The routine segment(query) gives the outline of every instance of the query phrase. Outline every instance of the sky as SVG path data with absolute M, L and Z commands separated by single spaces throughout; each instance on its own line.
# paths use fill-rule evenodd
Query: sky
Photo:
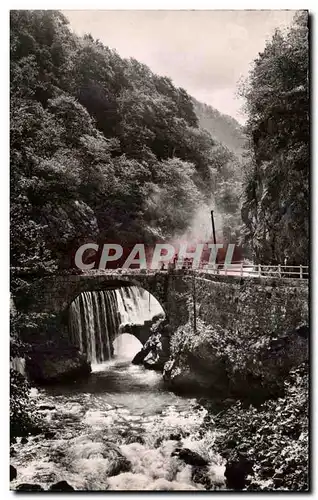
M 169 76 L 175 85 L 183 88 L 198 100 L 211 105 L 220 111 L 237 119 L 241 124 L 246 118 L 242 109 L 244 101 L 237 96 L 237 86 L 239 81 L 247 76 L 252 62 L 264 48 L 276 28 L 285 28 L 290 24 L 295 13 L 293 10 L 204 10 L 142 10 L 85 10 L 79 11 L 69 10 L 63 12 L 70 22 L 71 28 L 79 35 L 90 33 L 108 46 L 115 49 L 123 58 L 132 57 L 149 66 L 151 70 L 160 75 Z

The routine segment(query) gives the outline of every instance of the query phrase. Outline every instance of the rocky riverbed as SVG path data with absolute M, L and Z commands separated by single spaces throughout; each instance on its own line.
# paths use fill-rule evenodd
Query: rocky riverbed
M 32 393 L 38 412 L 47 425 L 43 433 L 18 440 L 11 447 L 11 463 L 14 468 L 11 489 L 24 490 L 29 489 L 67 491 L 71 489 L 82 490 L 212 490 L 225 488 L 224 461 L 215 451 L 213 445 L 215 437 L 213 428 L 204 432 L 202 425 L 208 411 L 194 399 L 178 396 L 166 390 L 160 374 L 132 364 L 128 361 L 115 360 L 95 367 L 89 379 L 68 385 L 52 387 Z

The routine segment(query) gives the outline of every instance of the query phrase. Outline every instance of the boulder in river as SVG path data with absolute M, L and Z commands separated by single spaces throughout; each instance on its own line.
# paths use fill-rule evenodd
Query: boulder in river
M 131 463 L 121 452 L 117 447 L 110 443 L 108 444 L 105 443 L 105 446 L 102 452 L 102 456 L 108 460 L 109 464 L 107 474 L 109 477 L 118 475 L 122 473 L 127 472 L 131 470 Z
M 159 371 L 163 370 L 164 364 L 165 363 L 161 360 L 159 355 L 150 353 L 145 359 L 144 358 L 143 364 L 146 369 L 151 370 Z
M 34 492 L 35 491 L 46 491 L 42 487 L 41 485 L 35 484 L 21 483 L 23 484 L 18 485 L 16 489 L 18 491 Z
M 233 331 L 229 328 L 217 329 L 212 325 L 208 325 L 202 322 L 198 322 L 198 332 L 195 334 L 190 323 L 175 331 L 171 340 L 171 357 L 164 367 L 163 375 L 164 379 L 173 390 L 206 394 L 218 398 L 248 399 L 255 403 L 260 403 L 270 397 L 278 397 L 284 389 L 284 381 L 290 370 L 308 359 L 308 350 L 307 327 L 303 327 L 286 332 L 266 332 L 258 338 L 258 334 L 246 339 L 244 332 Z
M 49 491 L 63 492 L 68 491 L 74 491 L 74 489 L 67 481 L 63 480 L 64 481 L 60 481 L 50 486 Z
M 14 480 L 15 478 L 16 480 L 17 475 L 17 471 L 15 467 L 11 465 L 10 466 L 10 481 Z
M 129 472 L 131 469 L 131 463 L 126 458 L 122 456 L 120 457 L 118 456 L 111 464 L 108 472 L 108 476 L 110 477 L 118 475 L 124 472 Z
M 196 484 L 202 484 L 205 488 L 206 490 L 210 490 L 212 487 L 212 483 L 211 479 L 209 475 L 209 470 L 207 466 L 193 466 L 192 471 L 192 481 Z
M 65 382 L 71 382 L 89 375 L 91 371 L 91 367 L 85 356 L 76 349 L 72 347 L 65 349 L 52 348 L 48 345 L 44 346 L 37 346 L 35 347 L 27 360 L 26 367 L 29 376 L 32 381 L 41 384 L 45 384 Z
M 145 368 L 158 371 L 163 371 L 164 365 L 169 358 L 170 348 L 170 328 L 166 319 L 159 317 L 153 324 L 150 329 L 150 336 L 148 331 L 148 338 L 141 350 L 136 355 L 132 361 L 133 364 L 143 364 Z
M 247 484 L 247 476 L 253 472 L 253 463 L 249 460 L 241 456 L 238 460 L 230 461 L 227 462 L 225 469 L 226 484 L 229 489 L 234 490 L 241 490 L 245 488 Z
M 132 364 L 139 365 L 143 364 L 143 362 L 148 353 L 149 353 L 150 349 L 141 349 L 134 357 L 132 361 Z
M 187 448 L 177 448 L 172 454 L 172 456 L 176 456 L 185 462 L 186 464 L 194 466 L 207 466 L 209 462 L 205 459 L 198 453 Z

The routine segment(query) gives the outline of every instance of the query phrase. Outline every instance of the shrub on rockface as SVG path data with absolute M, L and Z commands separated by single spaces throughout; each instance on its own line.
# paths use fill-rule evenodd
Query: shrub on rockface
M 30 397 L 30 385 L 24 376 L 17 371 L 11 368 L 10 371 L 10 442 L 14 442 L 15 438 L 21 436 L 26 436 L 35 432 L 39 425 L 39 421 L 35 411 L 35 408 Z M 11 307 L 10 316 L 11 329 L 10 344 L 10 357 L 11 361 L 24 356 L 28 353 L 28 347 L 20 338 L 18 326 L 19 320 L 19 316 L 16 312 L 14 307 Z
M 247 490 L 276 490 L 303 491 L 308 490 L 308 366 L 306 362 L 291 371 L 289 377 L 284 383 L 285 389 L 284 396 L 275 400 L 269 400 L 257 408 L 253 406 L 245 407 L 242 403 L 238 402 L 217 416 L 214 422 L 219 430 L 216 436 L 215 445 L 218 452 L 225 457 L 230 468 L 243 463 L 253 465 L 249 472 L 249 477 L 241 470 L 242 482 Z

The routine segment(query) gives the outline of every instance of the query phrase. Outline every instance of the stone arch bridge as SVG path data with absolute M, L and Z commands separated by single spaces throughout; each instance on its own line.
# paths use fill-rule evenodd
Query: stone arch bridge
M 79 294 L 85 291 L 103 290 L 116 287 L 134 285 L 139 286 L 151 293 L 163 307 L 172 330 L 191 321 L 194 329 L 199 319 L 221 330 L 227 328 L 239 333 L 243 329 L 255 334 L 255 330 L 262 334 L 267 331 L 270 333 L 291 330 L 308 323 L 308 281 L 286 279 L 228 276 L 217 275 L 189 270 L 158 271 L 154 272 L 135 270 L 125 272 L 97 270 L 73 274 L 59 275 L 41 278 L 33 284 L 30 295 L 31 299 L 29 310 L 38 312 L 53 313 L 66 319 L 70 304 Z

